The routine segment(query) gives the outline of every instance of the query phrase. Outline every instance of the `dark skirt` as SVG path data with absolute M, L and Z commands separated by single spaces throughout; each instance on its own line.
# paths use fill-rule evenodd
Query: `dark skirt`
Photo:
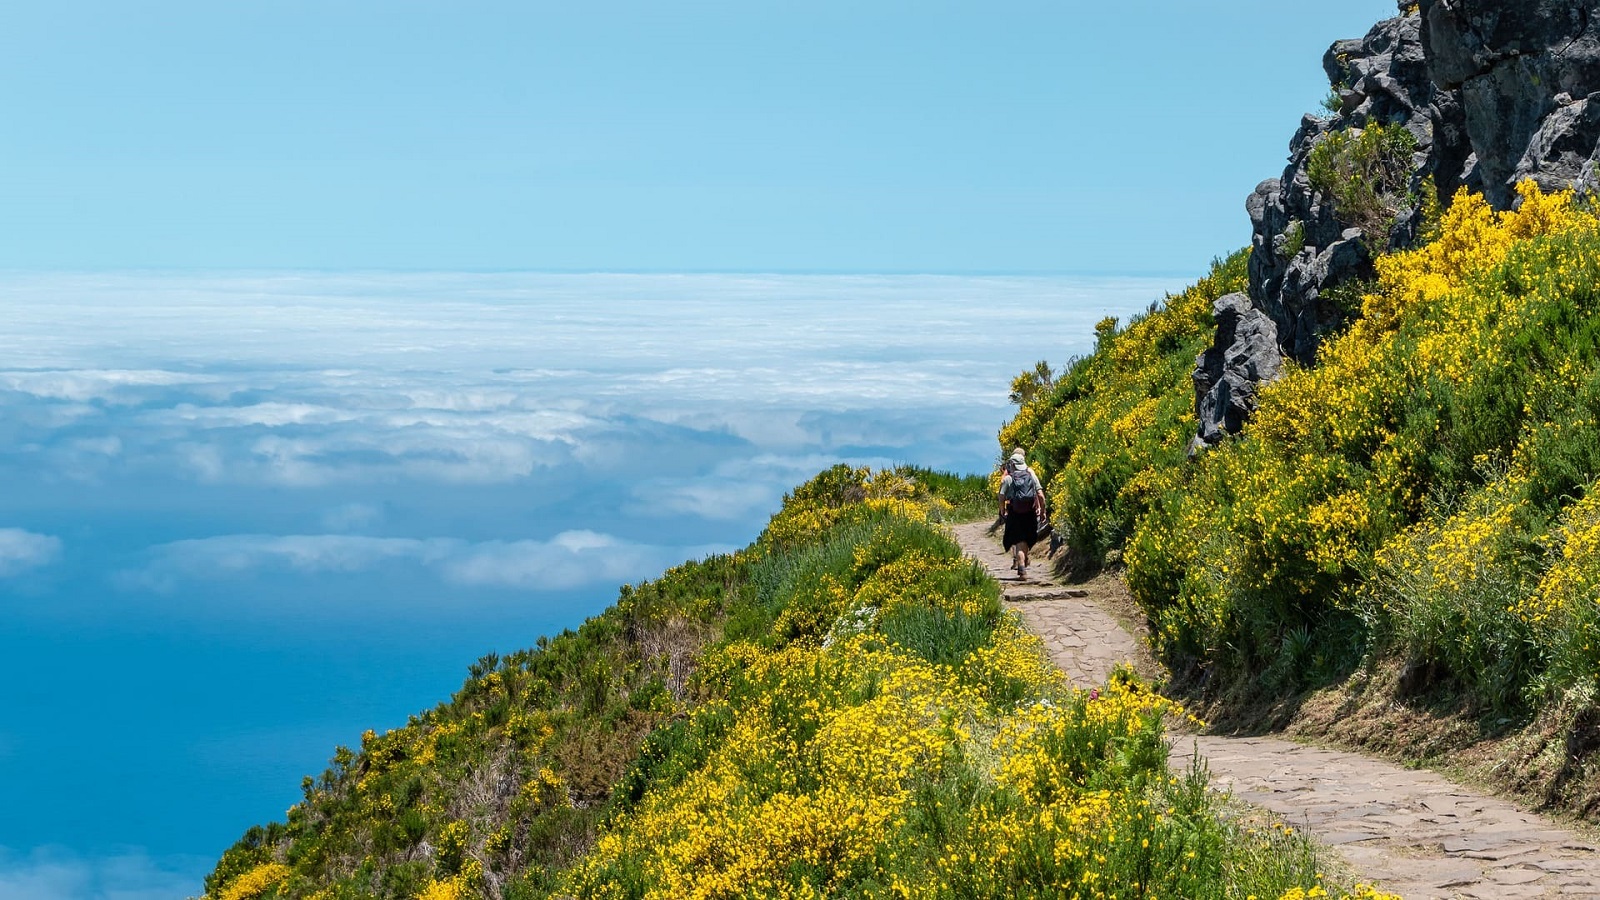
M 1003 546 L 1009 550 L 1018 543 L 1030 546 L 1039 540 L 1038 529 L 1038 518 L 1031 501 L 1027 505 L 1019 508 L 1018 504 L 1008 502 L 1003 537 Z

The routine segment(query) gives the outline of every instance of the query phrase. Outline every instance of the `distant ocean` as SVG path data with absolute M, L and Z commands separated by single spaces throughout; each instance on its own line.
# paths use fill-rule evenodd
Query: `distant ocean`
M 748 544 L 789 488 L 834 462 L 984 471 L 994 462 L 1011 378 L 1041 358 L 1057 365 L 1091 348 L 1094 322 L 1108 315 L 1125 318 L 1183 285 L 1175 279 L 1028 277 L 273 273 L 0 274 L 0 622 L 0 771 L 8 790 L 0 825 L 0 898 L 155 900 L 196 894 L 211 862 L 250 825 L 280 818 L 335 748 L 447 699 L 478 656 L 522 648 L 609 605 L 620 583 L 653 576 L 671 563 Z

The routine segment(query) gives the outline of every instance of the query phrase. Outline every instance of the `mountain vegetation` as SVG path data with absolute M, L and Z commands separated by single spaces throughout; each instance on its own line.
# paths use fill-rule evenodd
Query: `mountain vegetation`
M 1072 364 L 1050 392 L 1025 405 L 1001 433 L 1001 446 L 1028 446 L 1048 478 L 1048 493 L 1082 566 L 1124 565 L 1128 584 L 1151 623 L 1154 646 L 1183 689 L 1258 714 L 1251 701 L 1288 699 L 1312 688 L 1396 671 L 1392 693 L 1423 708 L 1471 721 L 1479 738 L 1531 728 L 1523 753 L 1543 767 L 1538 799 L 1586 814 L 1600 813 L 1600 512 L 1600 216 L 1570 191 L 1546 194 L 1530 181 L 1519 186 L 1517 209 L 1496 212 L 1478 195 L 1460 191 L 1421 247 L 1376 258 L 1377 278 L 1358 293 L 1351 325 L 1325 336 L 1313 366 L 1288 365 L 1282 377 L 1261 386 L 1256 414 L 1236 435 L 1190 459 L 1184 449 L 1192 432 L 1190 364 L 1208 338 L 1210 302 L 1244 283 L 1241 256 L 1218 262 L 1209 278 L 1123 328 L 1103 327 L 1095 353 Z
M 951 898 L 1069 897 L 1300 898 L 1339 894 L 1311 845 L 1290 828 L 1222 806 L 1202 767 L 1169 773 L 1164 727 L 1185 715 L 1128 672 L 1093 692 L 1070 688 L 1014 614 L 1002 612 L 997 585 L 936 526 L 941 519 L 988 509 L 986 481 L 910 470 L 876 472 L 838 466 L 796 489 L 759 539 L 745 551 L 682 565 L 656 580 L 624 589 L 616 605 L 579 627 L 510 657 L 481 659 L 454 698 L 387 734 L 364 734 L 359 749 L 341 748 L 284 821 L 252 829 L 224 855 L 205 885 L 207 898 L 595 898 L 770 897 Z

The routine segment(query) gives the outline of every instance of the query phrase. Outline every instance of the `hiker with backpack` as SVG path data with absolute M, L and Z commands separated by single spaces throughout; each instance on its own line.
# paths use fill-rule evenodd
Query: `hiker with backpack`
M 1033 544 L 1039 539 L 1040 510 L 1043 500 L 1043 489 L 1037 476 L 1026 464 L 1024 451 L 1017 447 L 1005 464 L 1006 473 L 1002 479 L 999 492 L 1002 516 L 1004 520 L 1003 544 L 1013 557 L 1013 568 L 1017 571 L 1019 580 L 1027 576 L 1028 556 Z

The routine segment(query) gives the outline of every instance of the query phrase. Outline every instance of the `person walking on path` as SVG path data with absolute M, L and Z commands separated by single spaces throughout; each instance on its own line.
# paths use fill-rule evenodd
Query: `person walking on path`
M 1023 449 L 1017 447 L 1005 464 L 1006 473 L 1000 484 L 1000 512 L 1004 520 L 1003 544 L 1012 555 L 1014 568 L 1020 580 L 1026 578 L 1029 552 L 1038 538 L 1038 507 L 1042 498 L 1042 487 L 1037 477 L 1027 465 Z

